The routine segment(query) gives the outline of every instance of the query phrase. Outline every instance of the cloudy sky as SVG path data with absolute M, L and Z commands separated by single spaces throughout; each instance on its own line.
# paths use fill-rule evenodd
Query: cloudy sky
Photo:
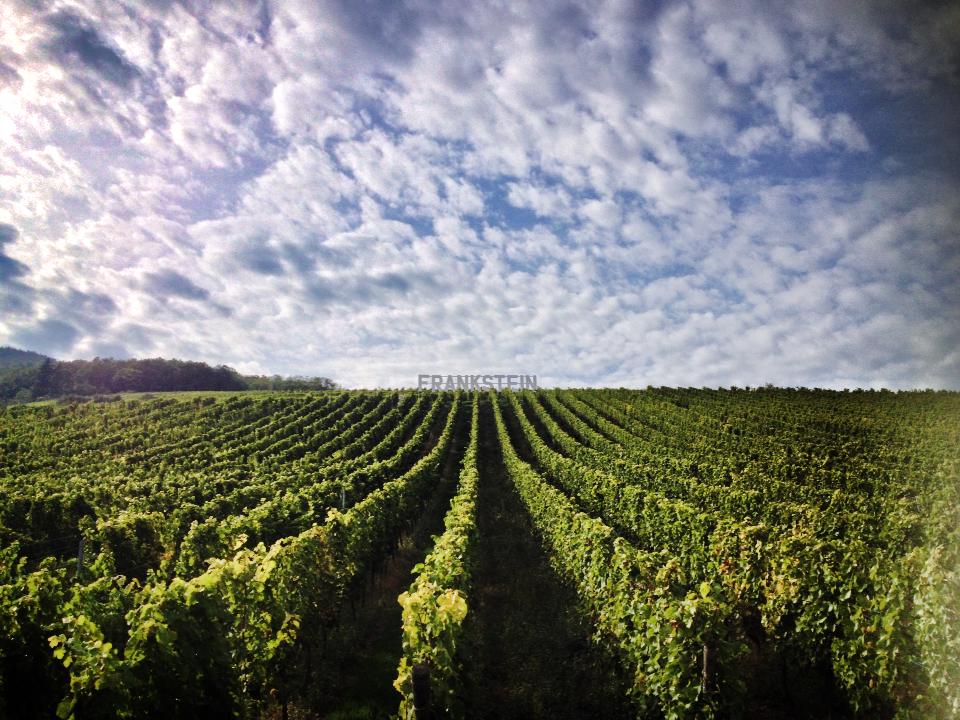
M 0 342 L 65 358 L 166 356 L 224 362 L 246 372 L 326 374 L 348 385 L 412 385 L 420 372 L 535 372 L 543 384 L 960 387 L 960 4 L 890 2 L 523 2 L 350 0 L 215 3 L 3 0 L 0 6 Z

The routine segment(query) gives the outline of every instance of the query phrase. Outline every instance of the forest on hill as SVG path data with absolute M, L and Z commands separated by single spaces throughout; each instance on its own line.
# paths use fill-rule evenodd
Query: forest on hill
M 128 359 L 96 358 L 92 360 L 61 361 L 33 352 L 3 346 L 0 350 L 0 403 L 27 402 L 44 398 L 103 395 L 130 392 L 252 390 L 321 390 L 335 388 L 337 383 L 326 377 L 294 377 L 242 375 L 227 365 L 212 366 L 202 362 L 160 358 L 142 359 Z

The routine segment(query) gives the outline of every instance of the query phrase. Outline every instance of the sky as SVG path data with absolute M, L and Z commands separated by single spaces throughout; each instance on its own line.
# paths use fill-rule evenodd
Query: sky
M 414 386 L 420 373 L 535 373 L 541 385 L 960 388 L 960 3 L 805 1 L 582 2 L 338 0 L 264 2 L 57 2 L 0 2 L 0 342 L 65 358 L 164 356 L 226 364 L 246 373 L 326 375 L 346 386 Z

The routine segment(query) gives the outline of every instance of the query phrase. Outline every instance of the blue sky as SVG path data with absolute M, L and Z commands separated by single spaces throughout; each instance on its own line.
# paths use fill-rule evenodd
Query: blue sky
M 349 386 L 414 384 L 419 373 L 528 373 L 559 385 L 779 385 L 960 388 L 960 7 L 955 3 L 847 2 L 296 2 L 7 2 L 0 9 L 0 342 L 69 358 L 167 356 L 227 363 L 245 372 L 326 374 Z

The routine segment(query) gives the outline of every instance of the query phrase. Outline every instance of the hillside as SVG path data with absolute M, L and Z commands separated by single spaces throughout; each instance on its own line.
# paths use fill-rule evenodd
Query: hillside
M 0 349 L 0 372 L 11 369 L 38 366 L 48 357 L 32 351 L 23 350 L 3 345 Z
M 366 391 L 189 395 L 105 403 L 23 406 L 0 411 L 0 618 L 0 718 L 75 718 L 190 717 L 260 719 L 417 717 L 650 719 L 957 718 L 960 682 L 957 568 L 960 557 L 960 393 L 648 388 L 503 392 Z
M 59 361 L 33 352 L 4 347 L 2 356 L 8 364 L 5 369 L 0 369 L 0 403 L 23 402 L 45 398 L 100 395 L 133 392 L 244 390 L 321 390 L 336 387 L 330 378 L 318 377 L 245 376 L 226 365 L 211 366 L 203 362 L 161 358 L 116 360 L 104 359 Z

